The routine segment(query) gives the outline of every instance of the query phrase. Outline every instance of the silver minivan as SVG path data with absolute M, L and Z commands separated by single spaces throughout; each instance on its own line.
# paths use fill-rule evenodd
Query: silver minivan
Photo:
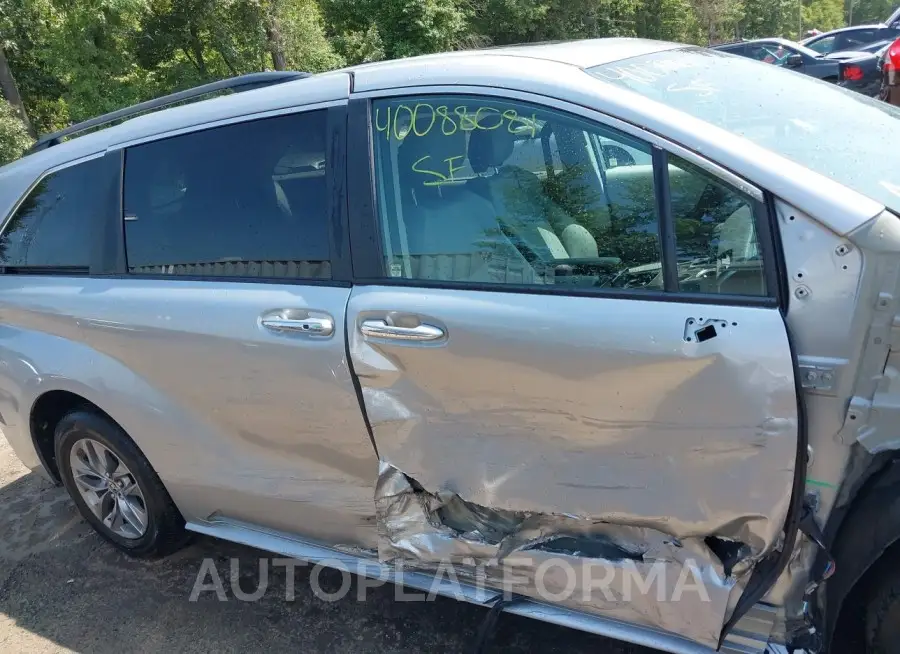
M 318 75 L 267 73 L 205 86 L 83 123 L 41 139 L 28 156 L 0 170 L 0 427 L 24 464 L 64 484 L 83 516 L 113 545 L 136 556 L 166 555 L 200 533 L 394 580 L 503 610 L 674 652 L 762 652 L 772 644 L 818 652 L 900 652 L 900 351 L 900 163 L 898 109 L 798 74 L 712 50 L 634 39 L 612 39 L 462 52 L 371 64 Z M 241 91 L 188 104 L 217 90 Z M 455 583 L 434 582 L 451 566 Z

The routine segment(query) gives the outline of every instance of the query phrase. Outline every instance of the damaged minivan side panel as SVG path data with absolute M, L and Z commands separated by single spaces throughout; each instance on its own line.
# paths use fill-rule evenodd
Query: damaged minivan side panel
M 791 356 L 782 316 L 776 308 L 698 305 L 640 300 L 365 286 L 356 286 L 347 311 L 350 352 L 381 461 L 376 496 L 380 558 L 434 570 L 448 562 L 495 587 L 593 613 L 662 628 L 714 647 L 755 563 L 777 545 L 790 503 L 797 444 L 797 407 Z M 431 326 L 441 337 L 415 343 L 362 334 L 363 323 L 384 320 Z M 717 336 L 700 343 L 685 336 L 687 321 L 715 321 Z

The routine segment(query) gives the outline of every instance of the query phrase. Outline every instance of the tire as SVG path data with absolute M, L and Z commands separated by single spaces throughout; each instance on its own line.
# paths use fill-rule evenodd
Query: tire
M 99 412 L 81 409 L 70 412 L 60 420 L 55 431 L 55 454 L 62 481 L 81 514 L 103 538 L 132 557 L 153 558 L 169 554 L 183 547 L 188 541 L 184 520 L 159 478 L 140 450 L 119 425 Z M 102 491 L 84 490 L 89 486 L 106 486 Z M 102 467 L 104 479 L 92 473 Z M 105 524 L 100 515 L 106 515 L 111 524 Z
M 866 624 L 867 654 L 900 654 L 900 570 L 891 570 L 873 584 L 867 605 L 865 618 Z

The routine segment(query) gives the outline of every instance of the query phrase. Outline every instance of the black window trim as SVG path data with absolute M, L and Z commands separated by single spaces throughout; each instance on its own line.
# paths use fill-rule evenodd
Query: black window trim
M 397 88 L 351 94 L 348 110 L 348 151 L 360 154 L 349 159 L 347 166 L 353 283 L 357 285 L 409 287 L 524 294 L 629 299 L 683 303 L 776 308 L 785 308 L 784 287 L 779 278 L 774 232 L 771 195 L 733 172 L 653 133 L 592 109 L 561 100 L 524 92 L 484 87 L 423 86 Z M 372 109 L 373 100 L 397 97 L 420 97 L 429 95 L 450 95 L 496 97 L 531 103 L 548 110 L 562 111 L 644 141 L 653 148 L 654 184 L 658 205 L 662 203 L 664 211 L 659 212 L 660 236 L 671 233 L 661 245 L 665 287 L 662 291 L 650 289 L 579 288 L 550 285 L 546 286 L 393 278 L 385 274 L 380 220 L 377 214 Z M 674 228 L 670 196 L 661 197 L 659 182 L 668 180 L 668 167 L 660 168 L 661 163 L 671 155 L 678 156 L 747 196 L 751 200 L 757 238 L 762 258 L 767 295 L 761 296 L 687 292 L 670 288 L 674 285 L 668 278 L 674 274 L 677 288 L 677 273 L 667 269 L 678 265 L 665 251 L 674 246 Z
M 659 222 L 660 253 L 665 293 L 674 293 L 679 291 L 679 285 L 677 262 L 677 248 L 675 235 L 673 211 L 670 199 L 670 187 L 668 163 L 668 152 L 653 144 L 652 149 L 653 181 L 655 196 L 657 218 Z
M 119 144 L 114 151 L 120 159 L 120 180 L 116 213 L 113 221 L 105 226 L 105 232 L 114 231 L 118 246 L 114 263 L 107 258 L 100 262 L 102 272 L 97 275 L 112 279 L 162 280 L 174 282 L 200 282 L 245 283 L 339 287 L 351 287 L 350 239 L 347 227 L 348 200 L 346 191 L 347 141 L 347 101 L 341 99 L 229 118 Z M 124 195 L 125 161 L 128 149 L 189 134 L 280 117 L 298 115 L 316 111 L 326 111 L 326 152 L 336 154 L 333 158 L 326 157 L 326 195 L 328 202 L 326 213 L 328 225 L 331 279 L 293 277 L 259 277 L 138 273 L 128 272 L 124 222 Z
M 88 266 L 31 265 L 21 266 L 0 266 L 0 275 L 35 275 L 50 276 L 83 277 L 91 275 L 95 271 L 97 248 L 94 240 Z M 81 156 L 77 158 L 63 162 L 45 170 L 36 178 L 32 182 L 7 213 L 0 225 L 0 236 L 4 235 L 11 220 L 21 207 L 43 180 L 62 171 L 97 160 L 105 158 L 106 152 L 100 151 Z M 114 186 L 115 182 L 114 177 L 115 173 L 108 167 L 104 172 L 110 176 L 102 182 Z M 100 222 L 103 212 L 93 217 L 92 230 L 96 230 Z M 110 193 L 113 189 L 107 188 L 103 192 Z

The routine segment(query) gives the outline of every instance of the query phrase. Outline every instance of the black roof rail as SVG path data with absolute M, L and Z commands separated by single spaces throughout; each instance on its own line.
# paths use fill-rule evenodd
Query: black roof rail
M 88 130 L 154 110 L 221 91 L 228 90 L 240 92 L 278 84 L 311 76 L 311 73 L 292 71 L 271 71 L 246 74 L 206 84 L 144 102 L 93 118 L 41 137 L 25 154 L 31 154 L 59 144 L 65 139 Z

